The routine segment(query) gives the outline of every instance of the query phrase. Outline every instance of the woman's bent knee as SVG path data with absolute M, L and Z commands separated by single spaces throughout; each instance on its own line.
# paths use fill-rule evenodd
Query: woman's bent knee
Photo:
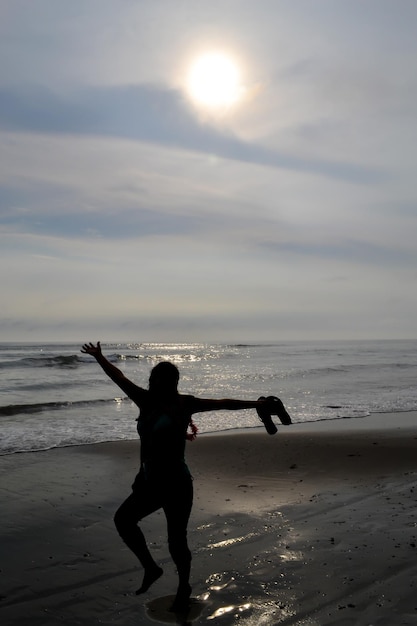
M 136 521 L 132 519 L 130 515 L 128 515 L 125 506 L 121 505 L 115 514 L 113 519 L 116 528 L 118 532 L 122 537 L 127 534 L 136 527 Z

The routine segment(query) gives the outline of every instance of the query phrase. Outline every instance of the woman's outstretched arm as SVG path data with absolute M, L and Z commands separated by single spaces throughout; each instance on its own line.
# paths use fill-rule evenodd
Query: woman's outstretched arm
M 253 409 L 265 407 L 268 400 L 264 399 L 260 400 L 249 400 L 227 399 L 215 399 L 193 398 L 193 413 L 205 412 L 205 411 L 228 410 L 236 410 Z
M 270 434 L 274 434 L 277 430 L 271 419 L 271 415 L 277 415 L 283 425 L 288 425 L 292 423 L 291 418 L 281 400 L 273 395 L 266 398 L 262 396 L 258 400 L 250 401 L 245 400 L 225 399 L 218 400 L 212 399 L 192 398 L 192 406 L 191 413 L 197 413 L 206 411 L 225 410 L 238 410 L 256 408 L 259 417 L 264 424 L 267 430 Z
M 119 386 L 129 397 L 136 396 L 138 392 L 142 391 L 144 390 L 136 385 L 125 376 L 123 372 L 109 361 L 102 353 L 100 342 L 95 345 L 91 342 L 83 345 L 81 351 L 83 353 L 88 354 L 94 357 L 105 373 L 109 376 L 111 380 Z

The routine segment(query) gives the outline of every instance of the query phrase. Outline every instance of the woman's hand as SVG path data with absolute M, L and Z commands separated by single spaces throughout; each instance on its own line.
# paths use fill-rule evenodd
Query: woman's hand
M 100 357 L 102 354 L 100 342 L 97 342 L 97 345 L 92 344 L 91 341 L 88 345 L 87 343 L 82 346 L 81 352 L 87 354 L 88 354 L 96 358 Z

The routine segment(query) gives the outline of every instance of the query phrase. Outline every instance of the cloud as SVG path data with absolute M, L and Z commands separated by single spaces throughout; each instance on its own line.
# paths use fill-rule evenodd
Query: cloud
M 264 242 L 259 246 L 277 254 L 325 259 L 333 262 L 340 261 L 349 262 L 353 265 L 370 264 L 374 265 L 405 266 L 411 263 L 417 263 L 417 251 L 413 249 L 405 249 L 395 244 L 380 245 L 373 243 L 368 239 L 351 239 L 347 237 L 343 238 L 339 235 L 339 241 L 331 242 L 312 240 L 308 242 L 295 241 L 275 242 Z
M 171 340 L 237 339 L 415 335 L 416 286 L 416 216 L 415 166 L 416 158 L 415 1 L 403 0 L 400 10 L 394 0 L 359 0 L 289 2 L 237 0 L 209 3 L 161 3 L 145 0 L 71 2 L 13 0 L 2 4 L 0 26 L 0 227 L 2 302 L 0 338 L 64 338 L 116 337 Z M 202 119 L 182 92 L 187 65 L 206 46 L 226 47 L 241 60 L 247 86 L 258 85 L 257 95 L 220 120 Z
M 37 184 L 33 183 L 24 187 L 0 186 L 0 225 L 11 232 L 23 232 L 35 234 L 54 235 L 62 234 L 69 239 L 80 237 L 105 237 L 110 240 L 137 237 L 144 237 L 182 233 L 190 233 L 201 228 L 202 217 L 198 215 L 169 214 L 154 207 L 148 208 L 142 205 L 104 207 L 104 210 L 73 210 L 79 199 L 78 190 L 56 185 Z
M 383 172 L 358 164 L 339 161 L 299 157 L 281 152 L 253 143 L 249 143 L 201 122 L 193 114 L 182 93 L 178 90 L 152 85 L 93 87 L 79 91 L 70 98 L 60 96 L 48 89 L 38 86 L 0 88 L 0 129 L 8 131 L 19 131 L 110 136 L 163 145 L 253 164 L 313 174 L 354 183 L 374 183 L 382 179 Z

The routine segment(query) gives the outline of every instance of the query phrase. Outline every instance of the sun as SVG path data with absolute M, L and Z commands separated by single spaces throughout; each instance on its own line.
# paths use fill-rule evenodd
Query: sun
M 237 103 L 241 98 L 243 92 L 243 88 L 241 80 L 241 72 L 239 66 L 232 56 L 219 52 L 210 52 L 200 56 L 192 63 L 188 73 L 186 89 L 190 97 L 195 104 L 211 109 L 218 109 L 231 107 Z

